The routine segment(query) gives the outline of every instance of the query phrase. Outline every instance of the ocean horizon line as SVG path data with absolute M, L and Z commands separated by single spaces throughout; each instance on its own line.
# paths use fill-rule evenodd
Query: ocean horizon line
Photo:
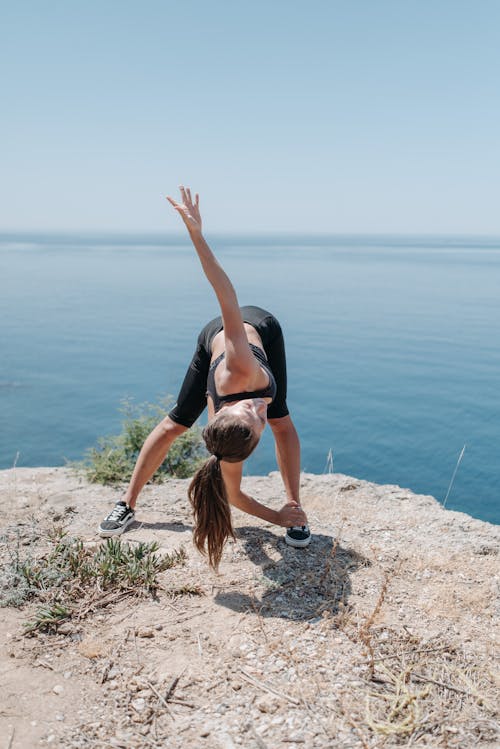
M 296 245 L 307 243 L 321 246 L 326 244 L 379 247 L 383 246 L 396 247 L 424 247 L 428 250 L 430 244 L 449 249 L 470 248 L 471 241 L 482 249 L 500 249 L 500 234 L 417 233 L 347 232 L 296 232 L 272 230 L 260 231 L 208 231 L 204 234 L 210 241 L 226 243 L 265 240 L 275 241 L 279 240 Z M 77 246 L 98 241 L 123 244 L 133 246 L 138 243 L 150 246 L 170 244 L 189 244 L 189 240 L 184 233 L 175 231 L 149 231 L 76 230 L 44 230 L 0 231 L 0 245 L 5 244 L 11 249 L 17 244 L 41 245 L 49 243 L 58 245 L 69 242 Z

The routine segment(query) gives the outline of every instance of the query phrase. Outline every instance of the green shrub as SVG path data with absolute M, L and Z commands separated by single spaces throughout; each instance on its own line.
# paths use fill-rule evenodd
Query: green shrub
M 137 457 L 148 435 L 153 429 L 167 414 L 171 405 L 171 399 L 164 399 L 158 404 L 145 403 L 138 405 L 132 404 L 129 400 L 125 400 L 120 410 L 124 417 L 122 424 L 122 432 L 118 435 L 103 437 L 98 440 L 98 445 L 87 450 L 84 461 L 80 465 L 84 470 L 89 481 L 94 483 L 109 484 L 125 482 L 130 480 Z M 204 460 L 206 453 L 201 435 L 201 427 L 194 426 L 174 441 L 164 461 L 153 477 L 151 482 L 160 483 L 169 477 L 185 478 L 190 477 Z

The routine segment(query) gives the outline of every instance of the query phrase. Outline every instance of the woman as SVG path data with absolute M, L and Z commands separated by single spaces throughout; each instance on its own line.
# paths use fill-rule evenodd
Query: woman
M 202 434 L 211 456 L 195 475 L 188 490 L 195 520 L 194 541 L 197 548 L 207 554 L 212 567 L 218 567 L 226 538 L 234 536 L 231 519 L 230 505 L 267 521 L 287 528 L 286 541 L 290 546 L 305 547 L 311 540 L 306 516 L 299 503 L 300 443 L 286 404 L 286 364 L 283 338 L 278 321 L 269 313 L 257 307 L 240 307 L 233 286 L 203 237 L 198 194 L 193 203 L 190 190 L 180 186 L 182 203 L 167 198 L 184 221 L 206 276 L 214 290 L 220 306 L 221 316 L 210 322 L 200 333 L 197 348 L 186 375 L 176 404 L 170 413 L 153 431 L 146 440 L 139 456 L 126 494 L 101 524 L 98 532 L 103 536 L 119 535 L 133 521 L 135 504 L 140 491 L 164 460 L 173 441 L 193 424 L 207 405 L 209 420 Z M 252 453 L 259 441 L 268 419 L 275 438 L 277 459 L 289 501 L 278 511 L 266 507 L 241 491 L 243 461 Z

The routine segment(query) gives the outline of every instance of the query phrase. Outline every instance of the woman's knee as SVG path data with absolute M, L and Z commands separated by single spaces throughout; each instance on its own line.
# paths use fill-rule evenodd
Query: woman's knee
M 172 439 L 176 438 L 188 430 L 188 427 L 177 423 L 167 416 L 156 426 L 155 431 L 159 432 L 164 437 Z
M 175 436 L 179 436 L 188 430 L 189 428 L 174 421 L 168 416 L 163 419 L 162 424 L 164 429 L 169 433 Z

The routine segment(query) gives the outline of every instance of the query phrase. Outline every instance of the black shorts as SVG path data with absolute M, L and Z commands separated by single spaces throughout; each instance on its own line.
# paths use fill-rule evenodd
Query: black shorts
M 207 324 L 199 334 L 196 349 L 186 374 L 175 406 L 168 414 L 173 421 L 187 427 L 191 427 L 201 414 L 207 405 L 206 392 L 207 379 L 211 358 L 211 343 L 216 334 L 223 329 L 222 318 L 219 316 Z M 269 364 L 277 384 L 276 398 L 268 405 L 267 414 L 269 419 L 285 417 L 289 413 L 286 402 L 287 387 L 286 361 L 283 334 L 278 320 L 270 313 L 256 306 L 243 306 L 241 311 L 244 322 L 251 324 L 260 335 Z

